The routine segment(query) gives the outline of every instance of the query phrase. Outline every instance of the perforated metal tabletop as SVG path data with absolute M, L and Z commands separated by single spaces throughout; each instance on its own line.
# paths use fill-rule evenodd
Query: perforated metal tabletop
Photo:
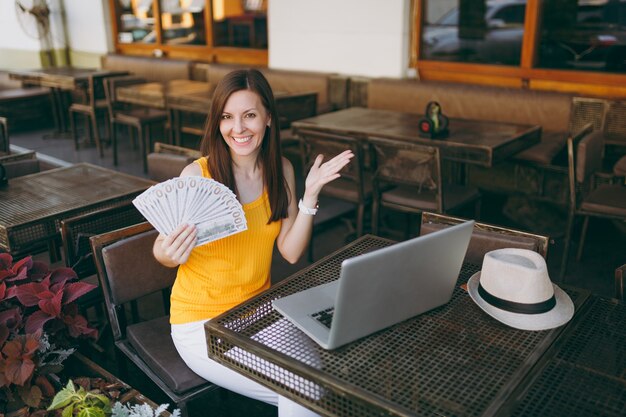
M 206 323 L 208 356 L 324 415 L 357 416 L 401 415 L 406 416 L 477 416 L 497 414 L 511 402 L 510 395 L 537 368 L 536 364 L 568 326 L 547 331 L 531 332 L 512 329 L 487 316 L 472 301 L 461 285 L 479 268 L 475 265 L 464 265 L 451 301 L 444 306 L 332 351 L 323 350 L 271 308 L 271 300 L 337 279 L 343 259 L 390 245 L 392 241 L 368 235 L 361 238 L 285 280 L 262 294 Z M 589 293 L 573 289 L 567 289 L 578 311 L 585 302 Z
M 152 185 L 153 181 L 85 163 L 80 163 L 69 167 L 59 168 L 9 180 L 8 186 L 0 189 L 0 247 L 12 253 L 20 252 L 37 242 L 51 239 L 59 233 L 59 223 L 61 219 L 74 216 L 117 204 L 131 199 Z

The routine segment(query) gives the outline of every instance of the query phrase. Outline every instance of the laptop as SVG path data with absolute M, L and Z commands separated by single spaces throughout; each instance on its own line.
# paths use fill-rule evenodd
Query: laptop
M 280 313 L 325 349 L 334 349 L 397 323 L 445 304 L 450 300 L 466 253 L 475 221 L 468 221 L 463 223 L 371 252 L 347 259 L 342 262 L 340 275 L 338 280 L 302 291 L 273 301 L 272 305 Z

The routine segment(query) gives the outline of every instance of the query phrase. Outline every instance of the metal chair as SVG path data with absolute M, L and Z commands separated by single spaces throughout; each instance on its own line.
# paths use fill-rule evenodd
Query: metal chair
M 131 140 L 133 140 L 133 129 L 136 129 L 142 155 L 144 172 L 148 172 L 147 159 L 147 154 L 151 151 L 152 126 L 156 124 L 161 124 L 165 125 L 168 120 L 168 113 L 164 110 L 153 108 L 132 106 L 117 100 L 117 88 L 124 86 L 128 86 L 138 84 L 142 84 L 147 81 L 143 78 L 131 76 L 115 77 L 110 78 L 105 81 L 105 93 L 108 110 L 110 126 L 114 165 L 118 166 L 117 138 L 116 125 L 123 125 L 128 126 Z
M 581 258 L 585 239 L 589 223 L 589 218 L 594 217 L 619 220 L 626 220 L 626 187 L 622 184 L 607 184 L 595 185 L 596 174 L 601 171 L 604 147 L 603 132 L 592 132 L 592 125 L 588 124 L 577 132 L 569 136 L 567 141 L 569 185 L 569 210 L 560 275 L 561 279 L 565 278 L 574 223 L 576 216 L 583 216 L 584 218 L 576 259 L 578 262 Z
M 475 204 L 475 213 L 478 218 L 481 196 L 477 188 L 444 182 L 442 178 L 439 148 L 379 138 L 369 138 L 370 150 L 370 159 L 374 172 L 373 176 L 372 233 L 377 234 L 381 207 L 410 214 L 419 214 L 425 211 L 444 213 L 450 212 L 471 204 Z
M 322 191 L 323 195 L 330 198 L 344 201 L 355 205 L 357 213 L 356 220 L 356 231 L 357 237 L 362 236 L 364 229 L 364 217 L 366 205 L 370 203 L 372 198 L 371 184 L 363 170 L 363 157 L 362 146 L 358 140 L 347 136 L 343 136 L 302 129 L 297 132 L 301 140 L 300 144 L 303 172 L 303 178 L 306 178 L 311 166 L 318 154 L 323 154 L 326 160 L 346 150 L 351 150 L 355 155 L 351 162 L 340 171 L 341 177 L 325 185 Z M 344 209 L 337 215 L 342 215 L 346 213 Z
M 118 76 L 124 73 L 116 73 L 114 74 L 94 74 L 89 76 L 87 95 L 87 103 L 74 103 L 69 107 L 69 111 L 72 136 L 75 143 L 75 148 L 77 151 L 79 146 L 76 125 L 76 114 L 82 114 L 87 118 L 86 129 L 86 133 L 87 137 L 91 138 L 90 130 L 95 138 L 95 143 L 101 157 L 103 157 L 103 148 L 99 132 L 98 117 L 103 116 L 107 119 L 106 114 L 108 111 L 103 82 L 107 77 Z M 108 123 L 105 123 L 105 128 L 108 132 Z
M 532 250 L 540 254 L 546 259 L 549 242 L 549 237 L 481 222 L 476 222 L 466 255 L 465 261 L 481 266 L 484 255 L 490 251 L 503 248 L 515 248 Z M 419 235 L 423 235 L 434 232 L 453 225 L 466 221 L 465 219 L 429 212 L 423 212 L 422 215 Z
M 176 269 L 164 267 L 155 260 L 152 254 L 152 247 L 158 234 L 148 222 L 118 230 L 91 237 L 90 241 L 98 274 L 103 291 L 119 364 L 125 374 L 125 360 L 130 360 L 174 402 L 184 417 L 188 415 L 187 403 L 194 399 L 215 391 L 218 387 L 201 378 L 188 368 L 178 354 L 170 337 L 169 310 L 168 296 L 163 299 L 166 312 L 159 317 L 150 320 L 128 323 L 125 313 L 125 305 L 130 302 L 160 291 L 168 291 L 173 284 L 176 277 Z

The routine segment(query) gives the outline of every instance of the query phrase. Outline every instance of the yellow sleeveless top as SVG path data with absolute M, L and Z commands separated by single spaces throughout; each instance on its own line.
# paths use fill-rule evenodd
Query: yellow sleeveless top
M 270 270 L 274 243 L 279 233 L 282 222 L 278 221 L 267 224 L 271 214 L 268 192 L 264 190 L 258 199 L 243 206 L 247 222 L 247 230 L 194 248 L 187 262 L 179 267 L 171 296 L 170 324 L 182 324 L 214 317 L 268 288 L 270 284 Z M 204 177 L 211 178 L 206 157 L 194 161 L 200 165 Z

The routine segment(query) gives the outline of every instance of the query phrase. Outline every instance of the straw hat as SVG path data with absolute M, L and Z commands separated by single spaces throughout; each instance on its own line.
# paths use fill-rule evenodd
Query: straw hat
M 468 282 L 468 292 L 475 303 L 487 313 L 508 326 L 524 330 L 545 330 L 560 326 L 568 322 L 574 314 L 574 306 L 569 296 L 561 289 L 552 283 L 548 275 L 545 259 L 539 254 L 531 250 L 508 248 L 491 251 L 484 255 L 482 270 L 473 275 Z

